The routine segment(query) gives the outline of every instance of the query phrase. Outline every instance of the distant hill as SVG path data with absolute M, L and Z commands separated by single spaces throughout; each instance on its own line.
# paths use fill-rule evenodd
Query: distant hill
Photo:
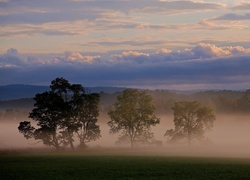
M 30 85 L 14 84 L 16 85 L 12 85 L 0 86 L 0 100 L 10 100 L 24 98 L 30 98 L 35 97 L 35 94 L 44 92 L 49 90 L 49 87 L 47 86 L 40 86 Z
M 250 113 L 249 106 L 244 99 L 244 91 L 220 90 L 194 91 L 179 91 L 157 90 L 150 90 L 146 91 L 151 95 L 153 99 L 153 103 L 156 109 L 157 114 L 172 114 L 172 108 L 175 102 L 180 100 L 197 101 L 204 105 L 209 106 L 217 113 Z M 18 112 L 19 110 L 24 111 L 28 110 L 29 111 L 34 108 L 34 102 L 33 98 L 35 94 L 50 90 L 50 88 L 46 86 L 19 85 L 18 85 L 11 85 L 7 86 L 0 86 L 0 117 L 7 113 L 10 114 L 13 112 L 11 110 Z M 117 97 L 125 88 L 109 87 L 93 87 L 89 88 L 85 88 L 87 93 L 93 93 L 95 92 L 100 93 L 100 108 L 101 112 L 107 115 L 107 113 L 115 102 Z
M 14 84 L 16 85 L 12 85 L 0 86 L 0 100 L 11 100 L 25 98 L 34 98 L 37 93 L 41 93 L 50 90 L 49 86 L 40 86 L 32 85 Z M 87 87 L 86 90 L 87 92 L 92 93 L 98 93 L 102 92 L 107 93 L 111 93 L 120 92 L 126 89 L 127 88 L 111 87 Z
M 128 88 L 122 87 L 86 87 L 85 89 L 87 93 L 103 93 L 101 92 L 105 93 L 109 93 L 108 94 L 117 92 L 121 92 L 125 90 L 126 89 Z

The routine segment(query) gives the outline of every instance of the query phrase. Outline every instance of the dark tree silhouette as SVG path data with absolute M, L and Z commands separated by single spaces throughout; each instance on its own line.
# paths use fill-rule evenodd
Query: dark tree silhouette
M 31 123 L 27 121 L 23 121 L 25 122 L 20 122 L 20 124 L 18 128 L 21 133 L 23 134 L 26 139 L 33 138 L 34 136 L 34 132 L 35 128 L 31 126 Z
M 213 123 L 215 119 L 215 115 L 213 114 L 211 109 L 207 107 L 202 107 L 200 103 L 196 101 L 180 101 L 175 103 L 174 107 L 172 108 L 174 112 L 174 121 L 175 129 L 171 129 L 166 132 L 165 136 L 168 136 L 170 142 L 177 142 L 181 140 L 187 140 L 187 141 L 190 147 L 191 144 L 193 139 L 196 139 L 201 140 L 204 136 L 205 131 L 210 129 L 213 127 Z
M 72 149 L 74 149 L 74 143 L 73 145 L 74 140 L 73 137 L 75 132 L 77 132 L 78 128 L 79 125 L 77 121 L 78 115 L 78 107 L 82 105 L 84 102 L 85 91 L 83 87 L 79 84 L 75 84 L 71 85 L 68 81 L 62 78 L 58 78 L 54 80 L 53 80 L 50 87 L 53 93 L 57 94 L 63 102 L 61 104 L 61 109 L 63 116 L 60 120 L 59 123 L 60 130 L 62 134 L 64 139 L 65 145 L 69 144 Z
M 160 121 L 154 114 L 154 107 L 152 104 L 152 100 L 151 96 L 146 93 L 145 91 L 141 91 L 133 89 L 124 90 L 123 93 L 117 97 L 117 101 L 114 105 L 114 109 L 109 112 L 109 115 L 111 119 L 108 123 L 110 127 L 110 133 L 116 133 L 121 132 L 119 137 L 117 143 L 130 143 L 132 148 L 135 144 L 142 143 L 148 143 L 154 139 L 153 133 L 150 132 L 150 127 L 160 123 L 158 122 Z
M 28 117 L 36 121 L 38 128 L 36 129 L 31 126 L 30 122 L 20 122 L 18 129 L 23 134 L 26 139 L 33 138 L 36 140 L 41 140 L 44 144 L 50 146 L 54 146 L 57 150 L 68 145 L 74 150 L 74 140 L 73 138 L 75 133 L 79 134 L 82 126 L 81 122 L 82 116 L 87 116 L 88 114 L 81 113 L 81 111 L 88 113 L 84 108 L 88 108 L 86 104 L 90 104 L 88 99 L 86 97 L 90 96 L 90 97 L 94 96 L 93 94 L 87 95 L 84 89 L 81 85 L 77 84 L 71 84 L 66 80 L 62 78 L 57 78 L 53 80 L 50 87 L 51 91 L 36 95 L 34 99 L 35 101 L 34 108 Z M 98 136 L 91 134 L 89 140 L 95 140 L 100 137 L 100 133 L 99 126 L 96 125 L 98 114 L 97 112 L 95 119 L 90 119 L 88 123 L 93 125 L 89 126 L 85 129 L 98 131 Z M 98 107 L 99 99 L 95 98 L 95 111 L 99 112 L 98 111 Z
M 35 105 L 35 107 L 30 114 L 29 117 L 36 121 L 39 128 L 35 129 L 33 137 L 37 140 L 42 140 L 44 144 L 49 146 L 53 146 L 57 149 L 60 149 L 61 144 L 65 145 L 67 144 L 65 140 L 64 141 L 63 133 L 58 131 L 60 127 L 59 124 L 61 120 L 63 117 L 63 111 L 64 105 L 63 101 L 58 95 L 53 92 L 45 92 L 41 94 L 37 94 L 34 99 L 35 101 L 34 107 Z M 19 125 L 19 131 L 21 127 Z M 26 133 L 28 133 L 27 130 Z
M 98 139 L 100 136 L 101 138 L 99 125 L 96 125 L 97 119 L 98 121 L 99 112 L 98 108 L 99 100 L 100 97 L 99 94 L 95 93 L 91 94 L 86 94 L 84 98 L 84 103 L 81 104 L 81 106 L 79 106 L 77 110 L 78 116 L 79 118 L 77 120 L 78 126 L 77 135 L 80 141 L 80 143 L 79 147 L 82 148 L 86 147 L 86 143 Z

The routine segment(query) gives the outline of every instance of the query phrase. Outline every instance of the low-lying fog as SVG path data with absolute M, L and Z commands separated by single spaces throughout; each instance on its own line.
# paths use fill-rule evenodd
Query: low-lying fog
M 161 123 L 152 129 L 154 133 L 157 140 L 161 140 L 164 144 L 161 146 L 147 147 L 139 148 L 140 150 L 149 152 L 156 155 L 177 155 L 205 156 L 238 157 L 246 157 L 250 158 L 250 117 L 246 115 L 217 115 L 213 130 L 205 133 L 206 139 L 203 143 L 197 144 L 193 144 L 192 147 L 188 147 L 187 144 L 171 145 L 167 144 L 164 135 L 167 129 L 173 128 L 173 116 L 161 116 Z M 23 135 L 19 133 L 17 128 L 19 124 L 18 122 L 13 122 L 9 123 L 5 122 L 0 122 L 0 149 L 6 149 L 31 148 L 44 147 L 42 143 L 34 145 L 35 141 L 33 140 L 26 140 Z M 107 148 L 116 148 L 118 149 L 115 143 L 117 136 L 109 134 L 109 128 L 106 122 L 108 122 L 107 117 L 99 117 L 100 121 L 104 123 L 99 123 L 101 129 L 101 133 L 102 137 L 98 140 L 89 144 L 89 147 L 93 148 L 98 147 L 101 151 L 100 147 Z M 122 146 L 129 150 L 128 146 Z

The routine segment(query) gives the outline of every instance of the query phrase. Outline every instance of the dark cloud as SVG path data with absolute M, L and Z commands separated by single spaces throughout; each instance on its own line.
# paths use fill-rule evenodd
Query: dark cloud
M 18 56 L 19 54 L 17 49 L 11 48 L 7 50 L 6 54 L 9 56 Z
M 14 67 L 3 71 L 1 70 L 2 75 L 5 74 L 5 76 L 1 76 L 1 82 L 6 83 L 11 79 L 11 83 L 30 83 L 32 84 L 45 83 L 49 84 L 52 79 L 56 77 L 64 77 L 73 82 L 81 83 L 87 86 L 135 86 L 139 87 L 142 86 L 154 87 L 155 85 L 168 87 L 168 85 L 195 84 L 204 84 L 207 88 L 211 84 L 219 84 L 223 85 L 228 84 L 235 85 L 233 84 L 244 83 L 248 80 L 250 75 L 249 70 L 250 66 L 249 57 L 241 57 L 225 59 L 221 58 L 205 61 L 201 61 L 165 63 L 147 65 L 123 63 L 110 65 L 104 64 L 86 65 L 79 66 L 72 64 L 64 64 L 59 66 L 51 65 L 44 65 L 33 68 L 29 67 L 21 70 Z M 243 88 L 238 86 L 237 88 Z
M 66 52 L 60 57 L 55 57 L 48 60 L 42 60 L 38 58 L 29 58 L 32 63 L 27 60 L 21 63 L 11 60 L 12 66 L 0 66 L 0 82 L 3 84 L 21 83 L 30 84 L 47 84 L 56 77 L 64 77 L 75 83 L 81 83 L 86 86 L 117 86 L 140 87 L 149 87 L 153 88 L 161 86 L 166 88 L 186 84 L 191 90 L 193 85 L 203 84 L 205 88 L 211 88 L 218 84 L 222 87 L 228 86 L 238 88 L 246 88 L 245 85 L 250 79 L 250 57 L 249 50 L 242 47 L 219 47 L 209 44 L 200 44 L 189 50 L 171 51 L 164 49 L 154 53 L 143 53 L 132 51 L 112 55 L 109 59 L 102 59 L 102 57 L 85 55 L 81 53 Z M 7 54 L 0 56 L 0 62 L 6 62 Z M 19 58 L 20 62 L 24 61 Z
M 19 54 L 17 50 L 13 48 L 11 48 L 7 50 L 6 54 L 0 55 L 0 68 L 3 67 L 3 68 L 6 67 L 13 67 L 20 66 L 24 65 L 24 61 L 19 57 Z

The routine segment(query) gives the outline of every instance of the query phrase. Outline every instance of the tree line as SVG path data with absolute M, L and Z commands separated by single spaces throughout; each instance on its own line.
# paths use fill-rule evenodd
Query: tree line
M 211 90 L 196 92 L 180 92 L 165 90 L 145 90 L 153 99 L 153 104 L 155 107 L 155 114 L 160 115 L 172 114 L 173 111 L 172 108 L 175 102 L 183 100 L 190 101 L 199 101 L 202 105 L 211 107 L 215 114 L 250 114 L 250 105 L 247 100 L 247 94 L 249 97 L 250 90 L 243 91 L 221 90 L 216 90 L 218 91 Z M 29 113 L 34 107 L 34 100 L 31 98 L 26 98 L 24 99 L 20 99 L 0 101 L 0 121 L 15 121 L 19 122 L 28 117 Z M 104 92 L 100 92 L 99 110 L 100 114 L 107 114 L 110 110 L 116 101 L 117 96 L 121 94 L 121 92 L 111 93 Z M 87 89 L 88 92 L 91 92 L 91 89 Z M 102 119 L 99 120 L 102 121 Z
M 94 93 L 87 93 L 81 84 L 70 84 L 65 78 L 57 78 L 51 82 L 50 90 L 40 94 L 36 94 L 34 108 L 29 114 L 29 118 L 33 119 L 37 123 L 35 127 L 31 125 L 31 122 L 27 121 L 20 122 L 18 129 L 20 133 L 22 133 L 26 139 L 34 139 L 48 146 L 52 146 L 58 149 L 62 149 L 68 146 L 74 150 L 75 136 L 78 140 L 78 148 L 85 148 L 88 142 L 95 141 L 101 137 L 100 125 L 97 125 L 99 113 L 100 94 Z M 155 126 L 160 123 L 160 119 L 155 114 L 155 108 L 152 97 L 148 92 L 134 89 L 127 89 L 117 96 L 116 101 L 108 111 L 110 119 L 108 123 L 111 134 L 120 134 L 116 143 L 128 143 L 132 146 L 140 144 L 153 144 L 157 142 L 151 130 L 152 126 Z M 211 129 L 215 120 L 215 116 L 211 108 L 203 105 L 197 101 L 181 100 L 175 102 L 172 108 L 174 115 L 174 129 L 167 130 L 165 134 L 169 142 L 173 143 L 186 141 L 190 146 L 194 140 L 202 140 L 206 131 Z M 246 91 L 246 98 L 249 98 L 250 91 Z

